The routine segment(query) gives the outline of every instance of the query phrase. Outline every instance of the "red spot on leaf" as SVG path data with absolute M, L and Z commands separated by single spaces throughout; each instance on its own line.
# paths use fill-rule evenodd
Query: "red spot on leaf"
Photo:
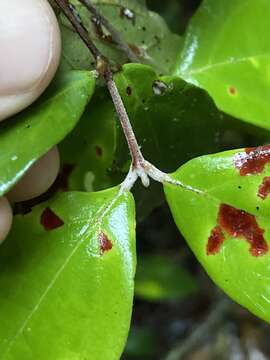
M 101 232 L 99 235 L 99 240 L 101 253 L 104 254 L 104 252 L 109 251 L 111 250 L 113 246 L 112 243 L 104 232 Z
M 212 229 L 211 233 L 208 239 L 207 250 L 207 255 L 210 255 L 215 254 L 219 252 L 222 245 L 225 239 L 224 235 L 220 226 L 216 226 L 216 227 Z
M 102 148 L 99 146 L 97 146 L 96 145 L 95 150 L 97 157 L 101 157 L 103 153 L 103 152 Z
M 64 225 L 64 223 L 61 218 L 59 218 L 48 206 L 43 212 L 41 215 L 40 222 L 46 231 L 50 231 L 60 227 Z
M 229 205 L 221 204 L 219 212 L 219 222 L 221 227 L 230 235 L 235 238 L 241 237 L 247 240 L 250 245 L 250 250 L 251 254 L 255 256 L 259 256 L 265 254 L 268 250 L 268 245 L 265 240 L 263 236 L 264 230 L 259 227 L 256 220 L 255 216 L 246 212 L 242 210 L 237 209 Z
M 222 231 L 235 238 L 243 238 L 249 243 L 250 247 L 249 252 L 254 256 L 262 256 L 268 252 L 268 245 L 263 236 L 264 230 L 259 227 L 256 220 L 255 216 L 244 211 L 238 209 L 226 204 L 221 204 L 220 207 L 218 217 L 219 226 L 215 227 L 212 231 L 210 236 L 208 240 L 207 249 L 207 255 L 218 253 L 221 248 L 224 238 L 222 241 Z M 212 251 L 208 251 L 212 249 Z
M 270 192 L 270 177 L 266 177 L 268 176 L 264 177 L 262 183 L 259 187 L 259 189 L 257 195 L 263 199 L 263 200 L 267 198 L 267 197 Z
M 235 166 L 239 171 L 241 176 L 251 175 L 256 174 L 263 172 L 266 164 L 270 163 L 270 145 L 265 145 L 263 146 L 249 148 L 245 149 L 245 152 L 238 153 L 235 157 Z
M 236 95 L 237 91 L 237 90 L 234 86 L 230 86 L 228 90 L 230 95 Z

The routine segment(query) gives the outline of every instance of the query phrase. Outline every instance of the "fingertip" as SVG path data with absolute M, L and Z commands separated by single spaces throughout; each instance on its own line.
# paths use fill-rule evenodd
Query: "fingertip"
M 52 79 L 58 67 L 61 53 L 61 38 L 58 23 L 55 15 L 47 0 L 11 0 L 7 1 L 0 1 L 0 52 L 5 55 L 0 57 L 0 121 L 14 114 L 28 106 L 40 96 Z
M 5 240 L 11 228 L 13 216 L 12 214 L 12 210 L 9 202 L 5 197 L 1 197 L 0 200 L 0 244 Z
M 12 202 L 19 202 L 29 200 L 34 198 L 40 195 L 45 192 L 49 189 L 56 179 L 59 172 L 60 166 L 60 158 L 58 148 L 55 146 L 47 153 L 38 160 L 32 166 L 23 177 L 10 191 L 7 195 L 8 199 Z

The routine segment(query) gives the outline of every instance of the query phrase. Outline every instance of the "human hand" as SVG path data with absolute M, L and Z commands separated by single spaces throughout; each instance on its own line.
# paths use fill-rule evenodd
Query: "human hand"
M 54 76 L 59 63 L 61 48 L 61 40 L 57 20 L 47 0 L 11 0 L 7 1 L 0 1 L 0 116 L 0 120 L 11 121 L 7 118 L 24 109 L 36 100 L 46 88 Z M 60 164 L 58 150 L 54 147 L 31 167 L 26 174 L 4 198 L 0 198 L 0 243 L 4 240 L 10 229 L 12 221 L 12 213 L 10 202 L 23 201 L 36 197 L 47 190 L 53 183 L 58 173 Z

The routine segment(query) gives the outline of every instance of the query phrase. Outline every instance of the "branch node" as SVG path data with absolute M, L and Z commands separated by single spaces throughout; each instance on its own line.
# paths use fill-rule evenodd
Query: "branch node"
M 150 184 L 150 180 L 147 172 L 141 167 L 138 167 L 136 171 L 138 176 L 141 180 L 142 183 L 144 187 L 148 188 Z
M 108 72 L 108 59 L 106 57 L 102 56 L 97 56 L 96 63 L 96 69 L 98 73 L 102 78 L 106 79 L 106 75 Z
M 113 78 L 109 60 L 101 53 L 92 40 L 87 29 L 86 29 L 76 8 L 67 0 L 54 0 L 64 14 L 68 19 L 82 40 L 86 45 L 96 61 L 96 70 L 98 74 L 104 78 L 109 91 L 117 113 L 132 157 L 132 164 L 128 174 L 121 186 L 121 191 L 131 190 L 131 189 L 139 177 L 146 188 L 150 185 L 150 178 L 161 183 L 170 183 L 175 185 L 197 193 L 202 194 L 203 192 L 190 186 L 184 184 L 174 179 L 168 174 L 162 172 L 153 165 L 144 159 L 141 149 L 138 143 L 121 96 Z M 83 4 L 97 17 L 99 17 L 103 24 L 110 31 L 110 24 L 96 9 L 89 0 L 78 0 Z

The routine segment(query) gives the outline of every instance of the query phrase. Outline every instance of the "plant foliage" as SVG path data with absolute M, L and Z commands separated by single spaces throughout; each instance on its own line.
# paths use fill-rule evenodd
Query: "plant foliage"
M 79 1 L 73 0 L 73 4 L 98 48 L 111 62 L 115 72 L 114 78 L 126 108 L 144 156 L 163 171 L 170 172 L 172 181 L 164 182 L 165 195 L 177 225 L 196 257 L 216 284 L 236 301 L 264 320 L 270 322 L 269 267 L 270 221 L 270 147 L 266 145 L 251 147 L 268 141 L 270 125 L 270 45 L 267 35 L 270 29 L 270 4 L 268 0 L 204 0 L 182 36 L 171 32 L 162 16 L 148 9 L 145 1 L 117 0 L 97 0 L 93 2 L 119 33 L 138 58 L 139 63 L 131 64 L 105 28 L 96 21 Z M 67 189 L 35 207 L 28 215 L 16 215 L 11 233 L 0 251 L 0 360 L 31 359 L 66 359 L 119 360 L 129 332 L 134 293 L 141 298 L 157 302 L 177 299 L 196 292 L 198 285 L 189 273 L 165 256 L 144 256 L 139 261 L 139 271 L 134 285 L 136 260 L 135 239 L 135 206 L 132 194 L 119 185 L 127 174 L 131 160 L 125 139 L 109 95 L 102 81 L 95 79 L 94 63 L 88 50 L 65 18 L 58 14 L 63 40 L 62 60 L 57 76 L 41 98 L 33 105 L 0 127 L 0 194 L 4 195 L 24 174 L 32 164 L 53 146 L 59 144 L 63 169 L 69 169 L 65 179 Z M 134 192 L 140 220 L 165 200 L 161 186 L 154 184 L 148 191 L 137 185 Z

